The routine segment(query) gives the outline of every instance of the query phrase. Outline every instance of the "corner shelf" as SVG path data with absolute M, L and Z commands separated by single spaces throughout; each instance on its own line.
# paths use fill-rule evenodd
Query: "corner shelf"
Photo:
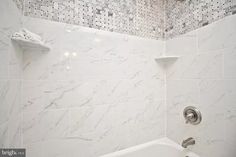
M 13 34 L 11 38 L 11 40 L 17 43 L 21 48 L 25 50 L 29 49 L 32 50 L 32 49 L 34 50 L 45 51 L 49 51 L 50 49 L 51 48 L 47 45 L 45 43 L 40 36 L 29 31 L 25 29 L 21 29 L 20 31 Z
M 180 56 L 161 56 L 156 58 L 155 57 L 155 61 L 159 64 L 164 68 L 167 68 L 176 61 L 179 57 Z
M 161 56 L 154 59 L 158 62 L 171 62 L 176 60 L 180 57 L 178 56 Z

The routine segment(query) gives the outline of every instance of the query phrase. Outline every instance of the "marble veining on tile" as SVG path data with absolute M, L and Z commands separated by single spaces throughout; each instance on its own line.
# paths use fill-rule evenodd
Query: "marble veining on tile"
M 82 153 L 86 156 L 96 156 L 126 148 L 163 136 L 164 132 L 164 71 L 153 61 L 154 56 L 162 54 L 164 50 L 164 42 L 151 39 L 143 39 L 143 38 L 87 28 L 79 26 L 29 17 L 25 17 L 24 22 L 25 26 L 30 30 L 42 36 L 51 47 L 50 53 L 45 53 L 35 52 L 34 50 L 24 51 L 23 60 L 22 103 L 23 121 L 22 126 L 23 146 L 32 148 L 35 143 L 40 146 L 34 150 L 37 152 L 41 149 L 45 157 L 57 155 L 54 144 L 60 147 L 67 143 L 71 146 L 60 150 L 61 156 L 66 156 L 65 152 L 74 152 L 74 156 Z M 113 141 L 112 145 L 109 141 Z M 81 152 L 77 152 L 79 148 Z
M 0 0 L 0 20 L 1 18 L 0 27 L 0 64 L 1 62 L 0 69 L 0 148 L 7 148 L 11 147 L 12 148 L 21 147 L 21 116 L 22 116 L 20 103 L 21 101 L 21 80 L 22 72 L 21 68 L 22 58 L 22 52 L 17 46 L 12 43 L 10 38 L 12 34 L 19 29 L 22 25 L 22 17 L 21 13 L 15 4 L 12 0 Z M 21 4 L 19 0 L 19 8 Z
M 155 16 L 159 13 L 159 1 L 150 0 L 124 1 L 101 1 L 89 0 L 85 1 L 75 0 L 25 0 L 26 9 L 24 13 L 31 17 L 24 17 L 23 24 L 30 30 L 41 35 L 52 48 L 49 54 L 33 51 L 21 51 L 10 44 L 9 36 L 21 27 L 21 17 L 15 5 L 10 0 L 1 0 L 0 10 L 1 14 L 0 59 L 4 66 L 0 66 L 0 147 L 25 147 L 29 156 L 40 157 L 56 157 L 74 156 L 93 157 L 123 149 L 165 136 L 165 125 L 167 125 L 166 135 L 179 143 L 188 136 L 194 136 L 197 141 L 196 145 L 190 149 L 198 153 L 202 156 L 214 157 L 231 156 L 235 154 L 235 120 L 236 114 L 235 99 L 236 95 L 235 78 L 235 33 L 236 15 L 230 16 L 212 24 L 166 42 L 129 36 L 116 33 L 117 32 L 159 39 L 163 36 L 163 27 Z M 167 35 L 174 36 L 196 28 L 187 26 L 193 26 L 191 20 L 183 27 L 179 27 L 189 17 L 185 17 L 185 9 L 178 8 L 182 4 L 187 4 L 195 10 L 192 5 L 199 2 L 203 9 L 214 8 L 213 15 L 209 15 L 210 23 L 218 19 L 234 13 L 234 1 L 221 1 L 224 5 L 219 8 L 217 1 L 189 1 L 176 2 L 173 11 L 178 17 L 171 24 L 178 22 L 171 32 L 167 30 Z M 185 105 L 194 105 L 202 111 L 204 118 L 200 126 L 194 127 L 185 124 L 182 115 L 182 111 Z M 155 63 L 154 58 L 163 54 L 165 45 L 167 54 L 182 56 L 167 70 L 167 84 L 165 85 L 165 72 Z M 222 9 L 227 8 L 226 4 L 230 6 L 227 14 L 222 14 Z M 209 23 L 200 20 L 204 26 Z M 167 101 L 168 113 L 166 110 L 165 101 Z M 81 27 L 76 25 L 90 27 L 95 29 Z M 14 2 L 22 4 L 20 0 Z M 165 86 L 167 91 L 165 99 Z M 156 30 L 161 33 L 155 34 Z M 197 10 L 195 16 L 199 15 Z
M 167 115 L 167 136 L 173 139 L 180 144 L 187 137 L 194 137 L 198 143 L 189 149 L 195 152 L 201 156 L 216 157 L 233 157 L 235 153 L 235 131 L 236 127 L 235 122 L 236 113 L 235 98 L 236 90 L 235 86 L 236 82 L 235 77 L 235 40 L 236 34 L 235 29 L 236 19 L 236 15 L 232 15 L 206 26 L 173 39 L 167 40 L 166 45 L 167 54 L 176 55 L 182 55 L 167 71 L 167 106 L 168 110 Z M 201 111 L 203 118 L 201 123 L 196 126 L 185 124 L 182 114 L 184 108 L 191 105 L 196 107 Z

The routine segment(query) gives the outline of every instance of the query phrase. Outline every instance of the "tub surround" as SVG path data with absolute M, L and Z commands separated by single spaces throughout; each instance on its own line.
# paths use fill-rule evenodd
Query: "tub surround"
M 25 147 L 29 156 L 39 157 L 68 156 L 79 156 L 94 157 L 160 138 L 165 135 L 164 74 L 163 70 L 153 61 L 154 56 L 163 54 L 164 48 L 164 42 L 102 31 L 73 25 L 26 17 L 22 18 L 12 1 L 4 0 L 0 2 L 2 7 L 1 20 L 6 20 L 0 31 L 9 33 L 1 40 L 3 44 L 2 59 L 1 63 L 6 63 L 1 65 L 0 76 L 1 108 L 1 114 L 0 135 L 1 147 Z M 50 53 L 46 53 L 27 49 L 23 51 L 8 51 L 12 48 L 17 48 L 17 44 L 12 47 L 10 38 L 12 34 L 23 27 L 41 36 L 51 48 Z M 8 64 L 9 52 L 20 55 Z M 12 16 L 12 22 L 8 19 L 14 8 L 20 16 Z
M 51 49 L 49 53 L 34 53 L 34 51 L 24 51 L 23 62 L 24 67 L 23 72 L 22 94 L 23 120 L 23 146 L 32 151 L 28 154 L 38 154 L 42 153 L 44 157 L 60 154 L 62 157 L 64 153 L 72 152 L 71 156 L 75 156 L 81 153 L 85 156 L 92 157 L 101 155 L 115 151 L 163 137 L 165 132 L 164 70 L 158 66 L 153 58 L 158 54 L 161 55 L 164 50 L 164 42 L 102 31 L 73 25 L 66 24 L 39 19 L 26 17 L 24 21 L 24 26 L 32 32 L 39 34 L 45 39 L 46 43 L 50 45 Z M 62 149 L 58 149 L 58 147 L 66 147 Z
M 223 19 L 199 29 L 166 41 L 147 39 L 72 25 L 64 23 L 60 23 L 26 16 L 22 18 L 14 3 L 8 0 L 2 0 L 0 5 L 1 29 L 1 46 L 0 87 L 1 102 L 0 119 L 0 147 L 23 147 L 27 149 L 27 155 L 35 157 L 74 156 L 94 157 L 120 150 L 166 136 L 179 143 L 187 137 L 195 137 L 196 145 L 190 149 L 202 156 L 215 157 L 232 157 L 235 153 L 235 132 L 235 93 L 236 89 L 235 84 L 236 80 L 235 67 L 235 27 L 236 22 L 235 15 Z M 22 53 L 17 44 L 13 46 L 10 40 L 11 35 L 23 27 L 35 33 L 40 35 L 51 48 L 50 53 L 38 52 L 31 50 L 26 50 Z M 203 115 L 203 121 L 198 127 L 185 124 L 182 114 L 184 107 L 193 105 L 199 108 Z M 164 54 L 174 56 L 182 56 L 165 70 L 155 62 L 155 58 Z M 22 1 L 17 1 L 19 8 Z
M 170 40 L 167 40 L 166 45 L 166 50 L 168 55 L 182 55 L 167 71 L 167 106 L 168 110 L 167 117 L 167 136 L 180 144 L 187 137 L 194 137 L 196 140 L 196 144 L 190 149 L 202 156 L 215 157 L 233 157 L 236 153 L 234 148 L 236 143 L 235 139 L 236 121 L 236 108 L 235 104 L 236 84 L 236 67 L 235 63 L 236 57 L 236 48 L 235 44 L 236 38 L 236 15 L 233 15 L 213 23 L 207 26 Z M 202 121 L 198 126 L 193 126 L 185 123 L 182 113 L 184 108 L 189 105 L 197 107 L 202 113 Z

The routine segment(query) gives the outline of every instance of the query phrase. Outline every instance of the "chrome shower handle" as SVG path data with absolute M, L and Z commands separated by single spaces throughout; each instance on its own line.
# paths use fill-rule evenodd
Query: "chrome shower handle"
M 188 113 L 186 116 L 186 123 L 188 123 L 192 121 L 194 121 L 195 117 L 194 119 L 194 114 L 192 113 Z
M 186 121 L 186 123 L 190 123 L 191 124 L 196 125 L 200 123 L 202 119 L 201 112 L 196 108 L 192 106 L 189 106 L 185 108 L 183 114 Z

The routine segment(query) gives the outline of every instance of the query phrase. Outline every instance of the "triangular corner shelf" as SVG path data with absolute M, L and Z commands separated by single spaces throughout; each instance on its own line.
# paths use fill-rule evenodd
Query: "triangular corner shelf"
M 166 67 L 170 67 L 168 66 L 172 64 L 181 56 L 161 56 L 156 58 L 155 57 L 155 61 L 160 64 L 162 65 L 160 66 Z
M 21 48 L 25 50 L 29 49 L 32 50 L 32 49 L 34 50 L 45 51 L 49 51 L 50 49 L 50 47 L 44 43 L 44 42 L 40 36 L 29 31 L 25 29 L 23 29 L 18 32 L 14 33 L 11 38 L 11 40 L 17 43 Z
M 154 59 L 158 62 L 171 62 L 176 60 L 180 57 L 178 56 L 161 56 Z

